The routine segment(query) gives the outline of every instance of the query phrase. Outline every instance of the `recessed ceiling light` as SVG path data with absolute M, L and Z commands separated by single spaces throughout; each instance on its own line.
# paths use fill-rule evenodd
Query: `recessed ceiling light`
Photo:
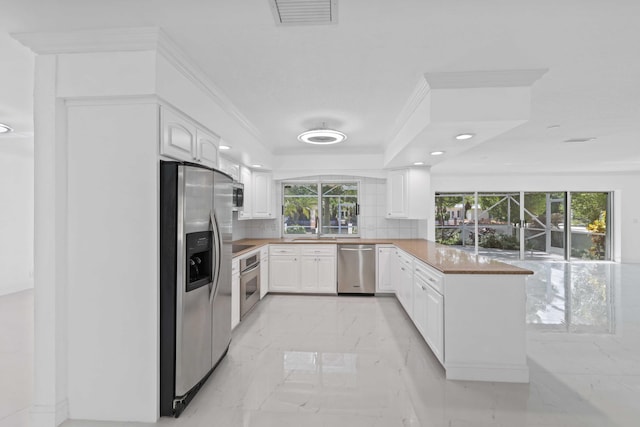
M 231 149 L 231 147 L 227 145 L 220 145 L 219 148 L 221 150 L 227 150 Z
M 583 143 L 591 141 L 597 139 L 594 137 L 585 137 L 581 138 L 571 138 L 563 141 L 566 143 Z
M 263 167 L 262 166 L 261 164 L 252 164 L 252 167 L 259 168 Z
M 476 134 L 468 133 L 461 133 L 463 134 L 458 134 L 455 138 L 455 139 L 460 140 L 465 140 L 473 138 L 475 135 Z
M 339 143 L 344 141 L 348 138 L 344 133 L 331 129 L 326 128 L 322 127 L 324 128 L 313 129 L 302 133 L 298 136 L 298 140 L 306 143 L 320 145 L 327 145 Z
M 6 133 L 11 132 L 14 130 L 9 126 L 5 124 L 1 123 L 0 123 L 0 133 Z
M 413 165 L 418 166 L 424 165 L 425 163 L 426 162 L 419 161 L 418 162 L 414 162 Z
M 434 151 L 429 154 L 433 156 L 438 156 L 443 154 L 446 152 L 442 151 Z
M 560 128 L 560 125 L 556 124 L 551 125 L 547 126 L 547 129 L 550 130 Z

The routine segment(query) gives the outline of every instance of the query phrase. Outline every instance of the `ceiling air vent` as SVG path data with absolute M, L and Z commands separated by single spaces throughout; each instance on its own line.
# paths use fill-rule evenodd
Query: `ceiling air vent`
M 277 25 L 304 25 L 333 24 L 337 23 L 338 13 L 337 0 L 270 0 L 271 6 Z

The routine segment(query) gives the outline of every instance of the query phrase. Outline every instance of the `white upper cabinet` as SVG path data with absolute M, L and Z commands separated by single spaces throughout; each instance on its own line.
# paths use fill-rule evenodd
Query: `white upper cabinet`
M 162 137 L 160 147 L 160 154 L 178 160 L 199 163 L 209 167 L 218 168 L 218 149 L 219 137 L 208 131 L 201 128 L 194 122 L 184 115 L 175 111 L 168 107 L 162 105 L 161 111 Z
M 196 127 L 181 115 L 178 114 L 162 106 L 161 110 L 162 128 L 161 154 L 178 160 L 193 161 L 197 159 L 197 153 L 195 153 Z
M 274 184 L 271 172 L 253 171 L 244 166 L 240 166 L 240 180 L 244 185 L 244 206 L 239 212 L 238 219 L 266 219 L 275 218 L 274 213 Z
M 273 205 L 274 207 L 273 194 L 273 183 L 272 174 L 269 172 L 262 172 L 252 171 L 252 185 L 251 190 L 253 202 L 252 207 L 252 214 L 253 218 L 274 218 Z
M 217 169 L 219 167 L 218 156 L 218 149 L 219 139 L 217 136 L 198 128 L 196 131 L 196 149 L 198 154 L 197 161 L 206 166 Z
M 252 219 L 252 203 L 253 199 L 252 194 L 253 194 L 252 183 L 252 171 L 248 168 L 244 166 L 240 166 L 240 181 L 244 186 L 244 194 L 243 207 L 239 210 L 238 215 L 238 219 L 244 220 L 245 219 Z
M 228 159 L 223 156 L 219 156 L 219 170 L 227 174 L 232 177 L 236 181 L 240 181 L 240 168 L 239 164 L 232 161 L 232 160 Z
M 425 168 L 408 168 L 388 171 L 387 180 L 387 218 L 420 219 L 427 219 L 430 213 L 429 203 L 430 185 L 430 177 L 429 170 Z

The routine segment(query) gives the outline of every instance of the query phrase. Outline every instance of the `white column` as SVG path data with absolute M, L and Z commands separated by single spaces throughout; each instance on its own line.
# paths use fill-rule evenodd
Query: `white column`
M 34 338 L 34 384 L 33 405 L 31 409 L 31 426 L 36 427 L 55 427 L 67 418 L 66 391 L 66 332 L 65 307 L 67 262 L 66 239 L 66 153 L 65 139 L 61 138 L 64 127 L 59 126 L 61 118 L 55 94 L 57 60 L 55 55 L 41 55 L 36 58 L 35 68 L 34 113 L 35 130 L 34 169 L 35 202 L 34 229 L 34 301 L 35 307 Z

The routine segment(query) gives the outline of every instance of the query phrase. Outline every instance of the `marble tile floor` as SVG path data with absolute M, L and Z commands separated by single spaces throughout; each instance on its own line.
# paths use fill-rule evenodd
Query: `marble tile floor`
M 505 427 L 632 427 L 640 424 L 640 265 L 580 264 L 550 264 L 539 268 L 528 284 L 528 350 L 531 380 L 529 384 L 487 383 L 445 380 L 443 370 L 393 297 L 352 297 L 268 295 L 235 330 L 228 355 L 179 419 L 163 418 L 154 424 L 106 423 L 67 420 L 63 427 L 183 426 L 188 427 L 344 426 Z M 0 427 L 24 427 L 26 412 L 19 411 L 18 416 L 0 417 Z M 565 285 L 559 279 L 572 281 Z

